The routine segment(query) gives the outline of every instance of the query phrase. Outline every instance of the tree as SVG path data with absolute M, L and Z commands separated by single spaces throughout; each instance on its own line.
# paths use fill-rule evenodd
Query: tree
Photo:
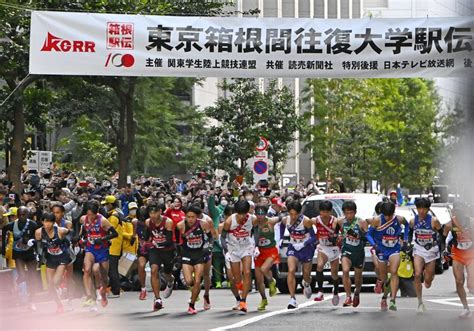
M 222 97 L 217 100 L 216 105 L 205 109 L 206 116 L 213 121 L 209 133 L 205 138 L 204 142 L 213 156 L 210 160 L 211 168 L 224 170 L 231 174 L 245 175 L 247 171 L 247 161 L 256 154 L 256 147 L 260 136 L 266 137 L 272 145 L 270 154 L 276 166 L 285 160 L 290 144 L 294 139 L 294 133 L 301 127 L 301 120 L 295 111 L 294 97 L 289 89 L 285 87 L 279 90 L 275 81 L 270 82 L 267 89 L 263 94 L 259 91 L 257 83 L 252 79 L 236 79 L 230 82 L 226 80 L 219 86 L 228 97 Z
M 432 82 L 421 79 L 368 79 L 364 80 L 346 79 L 320 79 L 310 81 L 305 100 L 313 99 L 313 109 L 306 116 L 314 116 L 316 124 L 306 131 L 307 147 L 312 149 L 318 175 L 330 181 L 340 176 L 351 190 L 359 188 L 362 180 L 366 191 L 369 179 L 378 179 L 385 190 L 400 184 L 410 189 L 426 187 L 430 185 L 434 175 L 434 152 L 439 144 L 436 135 L 436 117 L 439 106 L 439 100 Z
M 11 157 L 8 169 L 8 175 L 17 189 L 21 188 L 20 179 L 25 147 L 25 111 L 22 98 L 22 91 L 33 82 L 45 77 L 27 75 L 29 43 L 30 11 L 15 8 L 36 9 L 54 9 L 67 11 L 106 12 L 155 15 L 201 15 L 205 16 L 222 14 L 223 3 L 216 1 L 200 0 L 189 2 L 179 2 L 168 0 L 151 0 L 107 2 L 103 1 L 95 2 L 71 1 L 56 4 L 46 0 L 40 1 L 17 1 L 10 3 L 10 6 L 0 6 L 0 37 L 2 41 L 0 45 L 0 78 L 7 82 L 1 93 L 2 100 L 11 93 L 16 92 L 4 106 L 3 118 L 7 118 L 12 125 L 11 133 L 7 137 L 7 144 Z M 134 145 L 136 126 L 134 115 L 134 95 L 137 78 L 131 77 L 120 77 L 108 78 L 95 77 L 87 79 L 98 86 L 106 86 L 112 88 L 119 101 L 119 128 L 117 138 L 120 178 L 119 176 L 119 186 L 124 186 Z M 3 128 L 6 128 L 6 123 L 2 122 Z

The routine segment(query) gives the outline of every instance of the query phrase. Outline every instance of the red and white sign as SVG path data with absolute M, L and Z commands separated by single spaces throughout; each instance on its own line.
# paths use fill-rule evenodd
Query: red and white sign
M 268 149 L 269 145 L 268 140 L 263 137 L 260 137 L 260 139 L 256 149 L 258 152 L 265 151 Z
M 210 77 L 244 77 L 375 78 L 471 76 L 474 68 L 472 46 L 474 19 L 472 15 L 452 18 L 364 19 L 341 19 L 285 18 L 161 16 L 63 12 L 33 11 L 31 15 L 29 72 L 33 74 L 63 75 Z M 106 65 L 107 58 L 121 53 Z M 131 57 L 134 64 L 129 66 Z

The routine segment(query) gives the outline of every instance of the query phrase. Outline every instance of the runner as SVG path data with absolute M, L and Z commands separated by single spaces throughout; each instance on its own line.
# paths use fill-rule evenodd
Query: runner
M 149 204 L 148 209 L 149 218 L 146 221 L 146 226 L 149 232 L 152 247 L 149 251 L 149 260 L 151 267 L 151 283 L 155 298 L 153 305 L 153 312 L 163 308 L 163 303 L 159 293 L 161 288 L 159 271 L 163 267 L 163 275 L 167 282 L 163 297 L 167 298 L 172 294 L 174 283 L 174 278 L 171 274 L 173 270 L 173 265 L 175 253 L 173 238 L 173 222 L 170 218 L 161 215 L 165 208 L 164 204 Z
M 137 252 L 138 258 L 138 276 L 141 287 L 141 290 L 139 296 L 139 300 L 145 300 L 147 296 L 146 283 L 146 274 L 145 267 L 149 260 L 149 251 L 153 246 L 150 240 L 150 236 L 146 224 L 146 220 L 148 212 L 148 207 L 144 213 L 137 218 L 134 218 L 132 221 L 134 229 L 134 235 L 131 239 L 138 238 L 138 248 Z
M 362 283 L 362 273 L 364 265 L 365 253 L 364 249 L 365 245 L 365 234 L 368 229 L 367 222 L 357 217 L 356 218 L 357 207 L 354 201 L 345 201 L 342 206 L 344 217 L 338 219 L 334 226 L 334 227 L 338 233 L 338 229 L 342 229 L 342 234 L 341 238 L 342 242 L 342 247 L 341 260 L 343 275 L 343 282 L 346 295 L 346 299 L 343 304 L 344 307 L 350 306 L 357 307 L 360 302 L 360 294 Z M 354 269 L 355 287 L 354 298 L 352 301 L 351 288 L 351 281 L 349 273 L 352 266 Z
M 66 238 L 69 244 L 68 251 L 71 257 L 70 262 L 66 267 L 65 275 L 67 287 L 68 301 L 67 310 L 72 310 L 72 301 L 74 297 L 75 286 L 73 266 L 76 259 L 76 255 L 74 251 L 73 246 L 71 245 L 74 232 L 73 229 L 73 223 L 65 218 L 65 209 L 62 203 L 57 204 L 53 205 L 52 209 L 55 219 L 55 225 L 59 227 L 69 229 L 68 233 L 66 234 Z
M 264 311 L 268 303 L 265 291 L 265 278 L 268 282 L 269 286 L 269 294 L 271 298 L 277 294 L 276 281 L 273 277 L 271 267 L 276 264 L 279 264 L 280 258 L 275 239 L 274 228 L 275 224 L 281 221 L 278 217 L 268 218 L 266 216 L 268 212 L 268 205 L 258 204 L 255 209 L 255 214 L 257 218 L 257 222 L 254 230 L 254 234 L 256 246 L 254 255 L 255 261 L 255 275 L 257 287 L 262 299 L 258 307 L 258 311 Z
M 186 211 L 185 218 L 182 222 L 178 223 L 177 228 L 182 238 L 183 244 L 180 246 L 182 250 L 182 269 L 185 280 L 188 286 L 192 287 L 192 294 L 188 309 L 188 314 L 197 314 L 195 307 L 195 303 L 200 291 L 205 264 L 208 259 L 209 251 L 205 244 L 206 241 L 205 236 L 207 236 L 212 244 L 213 238 L 211 231 L 212 226 L 208 221 L 204 221 L 198 218 L 202 213 L 201 207 L 192 204 Z
M 230 261 L 230 252 L 226 252 L 224 257 L 225 269 L 225 274 L 227 281 L 228 286 L 230 289 L 236 300 L 236 304 L 231 309 L 236 311 L 239 310 L 241 300 L 239 290 L 237 289 L 235 279 L 232 272 Z M 231 216 L 234 212 L 233 205 L 226 205 L 223 213 L 224 221 L 220 223 L 218 227 L 219 239 L 219 244 L 221 241 L 221 235 L 223 230 L 225 218 L 226 219 Z
M 64 307 L 61 301 L 59 293 L 60 289 L 59 287 L 62 281 L 68 266 L 71 265 L 71 257 L 69 252 L 70 246 L 70 241 L 65 237 L 69 234 L 70 230 L 63 227 L 55 226 L 55 222 L 56 218 L 54 214 L 45 213 L 42 218 L 43 222 L 43 226 L 35 231 L 35 237 L 38 248 L 39 255 L 43 255 L 46 261 L 46 275 L 48 284 L 48 288 L 51 295 L 57 306 L 56 313 L 64 313 Z
M 381 214 L 371 219 L 366 220 L 370 226 L 367 236 L 367 239 L 374 248 L 378 259 L 377 269 L 379 278 L 384 285 L 385 290 L 381 302 L 381 311 L 388 311 L 387 298 L 389 290 L 391 291 L 390 311 L 396 311 L 396 295 L 398 291 L 399 283 L 398 271 L 400 263 L 400 254 L 401 246 L 399 241 L 402 230 L 402 224 L 408 225 L 406 221 L 403 217 L 394 215 L 395 211 L 395 204 L 390 201 L 384 202 L 381 206 Z M 409 231 L 404 231 L 403 246 L 404 251 L 406 251 Z M 389 270 L 391 275 L 390 279 L 386 278 Z
M 217 231 L 214 227 L 213 221 L 211 217 L 203 213 L 198 215 L 204 223 L 208 223 L 211 231 L 204 233 L 205 244 L 204 242 L 204 247 L 207 252 L 203 275 L 204 283 L 204 287 L 205 291 L 203 297 L 204 299 L 203 308 L 208 311 L 211 307 L 210 298 L 211 278 L 211 274 L 213 254 L 213 248 L 215 241 L 215 239 L 219 237 Z
M 296 285 L 295 273 L 299 263 L 303 264 L 303 278 L 302 282 L 304 295 L 310 300 L 312 294 L 311 283 L 312 260 L 315 252 L 316 237 L 313 227 L 313 222 L 301 213 L 302 205 L 297 201 L 292 201 L 287 204 L 288 216 L 281 220 L 288 230 L 290 237 L 290 243 L 287 250 L 288 275 L 287 279 L 288 287 L 290 294 L 290 301 L 288 305 L 288 309 L 295 309 L 298 305 L 295 297 Z
M 465 280 L 465 270 L 467 275 L 467 286 L 471 294 L 474 294 L 474 247 L 473 243 L 474 233 L 473 219 L 471 216 L 471 208 L 464 203 L 460 202 L 454 204 L 453 211 L 453 218 L 446 228 L 450 228 L 453 236 L 453 245 L 451 250 L 453 259 L 452 266 L 456 284 L 456 290 L 463 306 L 464 309 L 458 318 L 467 319 L 472 317 L 472 313 L 467 302 L 466 293 L 464 286 Z
M 422 285 L 423 281 L 426 288 L 430 288 L 434 277 L 436 259 L 440 257 L 438 234 L 443 235 L 443 229 L 438 219 L 429 213 L 431 203 L 429 199 L 425 198 L 416 198 L 415 205 L 418 213 L 414 218 L 410 220 L 410 228 L 413 229 L 413 236 L 414 244 L 413 248 L 414 268 L 415 275 L 414 278 L 415 289 L 418 301 L 417 313 L 421 314 L 427 310 L 422 299 Z
M 246 200 L 239 200 L 234 206 L 235 214 L 231 215 L 224 223 L 221 238 L 221 245 L 228 258 L 230 262 L 232 273 L 235 279 L 236 287 L 240 293 L 240 298 L 239 311 L 243 313 L 247 313 L 247 306 L 246 299 L 251 286 L 251 269 L 252 259 L 255 247 L 251 233 L 253 226 L 256 221 L 256 217 L 249 215 L 250 205 Z
M 35 232 L 38 226 L 35 222 L 28 218 L 29 212 L 27 207 L 22 206 L 17 209 L 18 219 L 8 224 L 3 227 L 2 246 L 3 254 L 5 257 L 6 240 L 10 232 L 13 236 L 13 248 L 12 257 L 15 261 L 17 273 L 18 273 L 17 284 L 26 283 L 28 295 L 28 308 L 36 312 L 36 307 L 33 300 L 37 285 L 36 276 L 36 261 L 34 251 Z
M 333 293 L 332 304 L 336 306 L 339 304 L 339 287 L 340 279 L 338 275 L 339 267 L 340 250 L 336 243 L 337 237 L 334 228 L 335 223 L 337 223 L 337 219 L 331 214 L 333 210 L 333 206 L 331 201 L 326 200 L 319 203 L 319 216 L 315 218 L 311 219 L 316 227 L 317 231 L 316 233 L 319 244 L 317 247 L 317 267 L 316 276 L 318 287 L 318 292 L 315 297 L 314 301 L 320 301 L 324 300 L 323 290 L 324 276 L 324 267 L 327 262 L 329 262 L 331 271 L 331 275 L 333 283 Z
M 88 307 L 92 310 L 96 310 L 96 303 L 93 297 L 96 291 L 92 291 L 92 275 L 94 276 L 96 285 L 99 285 L 100 300 L 103 307 L 107 306 L 108 302 L 106 293 L 109 281 L 108 279 L 109 257 L 109 240 L 118 236 L 118 234 L 108 220 L 99 213 L 100 205 L 98 201 L 92 200 L 86 205 L 86 215 L 82 216 L 80 220 L 82 226 L 80 235 L 83 236 L 83 244 L 85 241 L 85 253 L 83 265 L 83 281 L 86 294 L 86 300 L 83 306 Z

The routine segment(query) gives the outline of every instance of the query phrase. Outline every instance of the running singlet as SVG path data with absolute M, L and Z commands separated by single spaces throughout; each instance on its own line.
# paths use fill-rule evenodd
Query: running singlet
M 168 218 L 164 216 L 161 216 L 161 220 L 159 224 L 155 224 L 155 222 L 150 219 L 149 224 L 150 236 L 150 240 L 153 247 L 158 249 L 165 250 L 170 250 L 173 248 L 168 245 L 166 245 L 167 243 L 166 232 L 168 231 L 165 226 Z
M 44 228 L 42 229 L 42 233 L 41 240 L 42 244 L 46 249 L 47 254 L 53 256 L 58 256 L 67 252 L 69 247 L 69 243 L 67 240 L 59 238 L 58 227 L 54 226 L 53 229 L 54 234 L 52 239 L 49 237 Z
M 295 223 L 296 224 L 291 225 L 289 221 L 286 225 L 286 227 L 290 236 L 290 244 L 292 245 L 300 243 L 303 243 L 310 238 L 309 229 L 304 226 L 304 215 L 300 215 L 297 219 Z
M 323 222 L 323 221 L 319 215 L 316 219 L 317 237 L 319 241 L 320 245 L 325 246 L 331 247 L 334 246 L 334 241 L 331 240 L 331 238 L 334 238 L 334 234 L 333 225 L 335 221 L 336 223 L 336 218 L 332 215 L 329 222 L 327 226 Z
M 26 223 L 22 230 L 19 229 L 18 220 L 14 222 L 13 229 L 13 239 L 14 241 L 13 246 L 13 250 L 17 251 L 18 252 L 25 252 L 31 249 L 33 249 L 23 242 L 23 237 L 28 233 L 30 224 L 30 220 L 28 218 L 26 222 Z
M 380 218 L 381 221 L 379 226 L 375 230 L 374 239 L 378 245 L 381 245 L 386 248 L 392 248 L 396 247 L 399 243 L 399 238 L 402 231 L 402 228 L 397 216 L 394 215 L 393 218 L 390 222 L 387 222 L 385 216 L 381 213 Z
M 96 249 L 108 248 L 108 242 L 104 241 L 98 245 L 94 245 L 94 239 L 101 239 L 105 237 L 107 233 L 103 228 L 101 223 L 102 223 L 103 216 L 97 213 L 96 217 L 92 223 L 89 222 L 87 216 L 85 223 L 85 229 L 87 238 L 87 242 L 86 247 Z
M 230 228 L 228 232 L 227 241 L 228 244 L 234 247 L 243 246 L 248 246 L 253 244 L 251 237 L 252 226 L 253 227 L 251 218 L 247 213 L 245 221 L 242 225 L 237 222 L 236 214 L 231 215 L 231 224 Z
M 343 245 L 344 248 L 350 250 L 359 249 L 363 249 L 365 244 L 361 237 L 362 237 L 362 232 L 359 225 L 359 218 L 356 216 L 352 222 L 345 219 L 342 227 Z
M 257 227 L 256 229 L 258 232 L 257 242 L 257 246 L 260 248 L 268 248 L 275 247 L 276 245 L 275 237 L 274 232 L 270 225 L 266 223 L 261 227 Z
M 467 228 L 462 228 L 459 226 L 454 222 L 453 221 L 453 226 L 452 230 L 453 238 L 454 239 L 453 243 L 456 248 L 460 250 L 465 250 L 474 249 L 473 241 L 472 240 L 471 229 Z
M 185 250 L 199 250 L 203 248 L 205 243 L 205 234 L 201 226 L 201 220 L 198 219 L 193 226 L 189 227 L 187 222 L 185 220 L 185 231 L 182 235 L 184 247 Z
M 415 216 L 414 223 L 414 233 L 415 243 L 421 246 L 426 248 L 428 250 L 435 244 L 436 238 L 436 232 L 432 228 L 432 215 L 428 214 L 425 220 L 420 221 L 418 215 Z

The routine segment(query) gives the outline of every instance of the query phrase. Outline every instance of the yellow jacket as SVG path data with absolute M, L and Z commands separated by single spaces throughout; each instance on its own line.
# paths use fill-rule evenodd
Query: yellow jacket
M 129 244 L 133 236 L 133 227 L 132 220 L 131 220 L 127 218 L 122 224 L 123 232 L 122 253 L 123 254 L 128 253 L 137 254 L 138 244 L 138 240 L 136 234 L 135 236 L 135 240 L 134 245 Z
M 123 237 L 123 228 L 119 219 L 119 217 L 116 211 L 112 209 L 109 213 L 109 215 L 108 220 L 114 228 L 118 234 L 118 236 L 117 237 L 112 239 L 111 241 L 111 245 L 109 249 L 109 251 L 110 255 L 119 256 L 121 256 Z

